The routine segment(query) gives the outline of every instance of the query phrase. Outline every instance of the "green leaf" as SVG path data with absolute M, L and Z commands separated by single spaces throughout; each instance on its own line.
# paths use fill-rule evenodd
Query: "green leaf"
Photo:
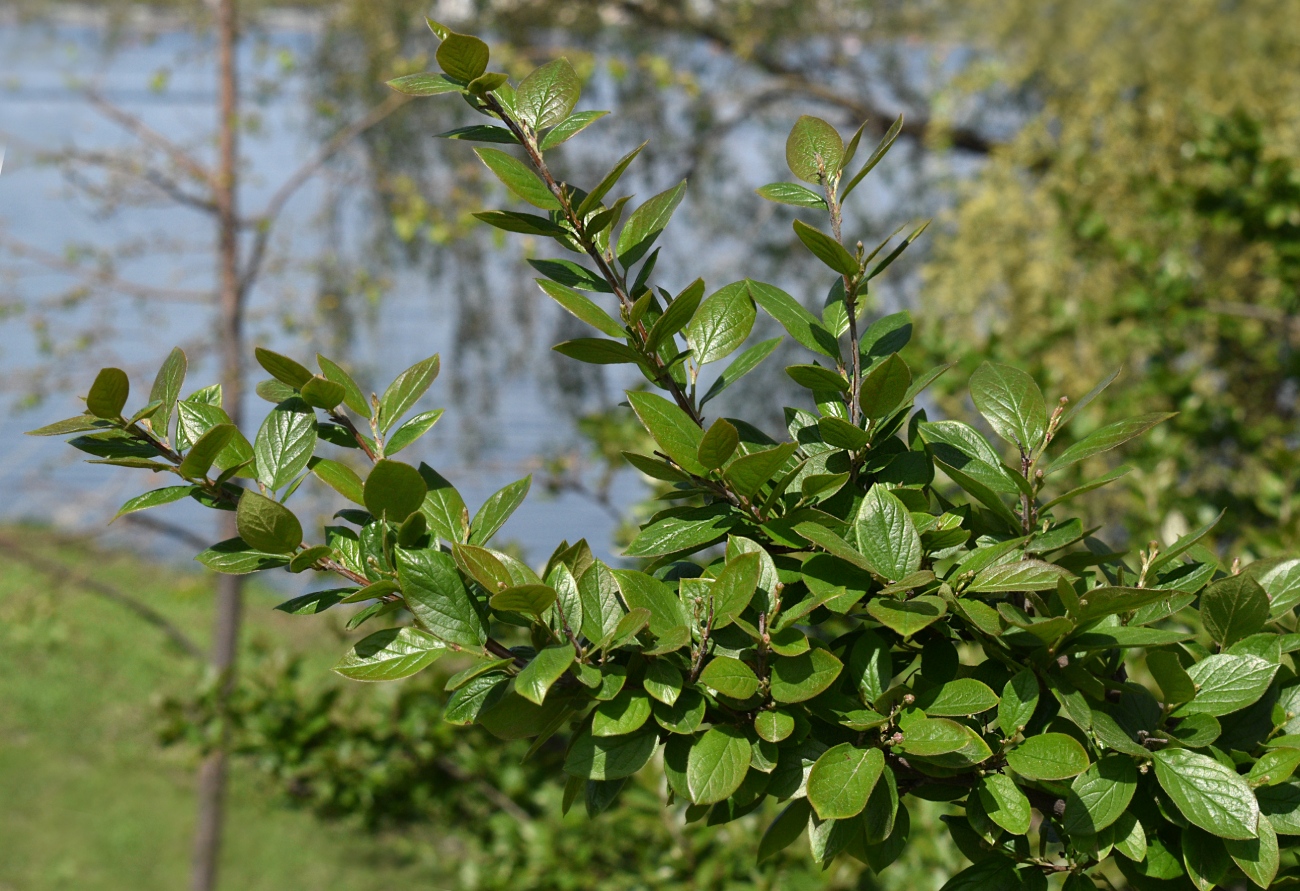
M 398 629 L 387 629 L 370 635 L 357 643 L 332 669 L 337 673 L 352 680 L 373 682 L 396 680 L 410 676 L 429 666 L 447 651 L 444 643 L 416 628 L 405 627 Z
M 774 709 L 759 712 L 755 717 L 754 725 L 756 732 L 760 738 L 773 743 L 778 743 L 789 737 L 794 731 L 796 722 L 793 716 L 786 711 Z
M 1187 820 L 1215 836 L 1226 839 L 1247 839 L 1256 837 L 1259 820 L 1259 806 L 1247 783 L 1235 772 L 1209 757 L 1186 749 L 1166 748 L 1153 753 L 1156 776 L 1160 785 Z
M 465 87 L 442 74 L 429 72 L 407 75 L 387 81 L 387 86 L 400 93 L 413 96 L 429 96 L 462 91 Z
M 192 445 L 177 469 L 180 475 L 189 479 L 203 479 L 219 456 L 228 446 L 239 432 L 232 424 L 218 424 L 205 431 Z
M 1164 703 L 1173 705 L 1190 701 L 1196 694 L 1196 685 L 1173 651 L 1151 651 L 1146 654 L 1147 668 L 1161 689 Z
M 1252 655 L 1217 654 L 1209 656 L 1189 668 L 1188 673 L 1197 688 L 1197 694 L 1192 700 L 1181 705 L 1174 715 L 1208 714 L 1215 717 L 1232 713 L 1256 702 L 1268 688 L 1278 668 L 1277 664 Z
M 318 614 L 341 602 L 347 594 L 355 589 L 345 588 L 312 592 L 277 605 L 274 609 L 293 615 L 307 615 Z
M 817 759 L 807 777 L 807 798 L 819 817 L 824 820 L 852 818 L 861 813 L 884 768 L 884 754 L 879 748 L 859 748 L 847 743 L 842 743 L 827 750 Z
M 625 689 L 612 699 L 600 703 L 593 713 L 591 732 L 594 737 L 613 737 L 633 733 L 644 725 L 651 715 L 651 703 L 649 697 L 641 690 Z
M 805 114 L 797 120 L 788 137 L 786 145 L 786 161 L 791 170 L 799 179 L 812 184 L 821 184 L 826 180 L 834 178 L 839 171 L 844 151 L 843 141 L 836 129 L 825 121 Z
M 648 352 L 657 352 L 663 344 L 670 342 L 672 337 L 688 325 L 698 309 L 705 290 L 705 282 L 701 279 L 697 279 L 669 303 L 663 314 L 655 321 L 646 339 L 645 348 Z
M 1031 669 L 1024 669 L 1012 677 L 1003 688 L 999 704 L 999 726 L 1004 737 L 1009 739 L 1027 725 L 1037 707 L 1039 699 L 1039 687 L 1037 677 Z
M 702 437 L 697 453 L 698 462 L 708 470 L 716 470 L 724 465 L 734 453 L 739 443 L 739 435 L 735 427 L 728 421 L 720 418 L 714 422 Z
M 286 486 L 304 470 L 313 455 L 317 440 L 316 413 L 302 400 L 296 397 L 279 404 L 265 419 L 254 442 L 253 447 L 258 481 L 273 491 Z
M 107 420 L 115 420 L 120 417 L 127 401 L 130 389 L 129 380 L 125 372 L 116 368 L 104 368 L 98 374 L 92 385 L 86 400 L 87 410 L 96 417 Z
M 559 210 L 560 204 L 545 182 L 523 162 L 500 150 L 489 148 L 475 148 L 474 151 L 483 162 L 511 192 L 533 206 L 546 210 Z
M 780 324 L 792 338 L 807 348 L 838 361 L 840 354 L 837 338 L 818 319 L 791 296 L 775 286 L 746 279 L 746 284 L 755 303 L 760 306 Z
M 548 218 L 537 215 L 507 211 L 485 211 L 472 213 L 475 218 L 497 229 L 515 233 L 548 237 L 566 237 L 568 231 Z
M 274 554 L 290 554 L 302 544 L 303 532 L 301 524 L 292 512 L 275 500 L 267 498 L 252 490 L 244 490 L 239 501 L 237 511 L 237 524 L 240 537 L 253 549 Z
M 647 667 L 643 683 L 646 692 L 653 698 L 669 706 L 674 705 L 682 690 L 684 681 L 681 671 L 665 659 L 653 659 Z
M 751 746 L 740 729 L 730 725 L 720 725 L 712 728 L 691 746 L 687 766 L 687 785 L 691 800 L 697 804 L 712 804 L 726 799 L 739 788 L 751 764 Z
M 1033 378 L 1021 370 L 1008 366 L 986 362 L 975 371 L 970 380 L 971 395 L 976 407 L 999 435 L 1019 448 L 1023 454 L 1036 451 L 1046 432 L 1047 416 L 1043 395 Z
M 903 579 L 920 568 L 922 553 L 920 538 L 909 512 L 900 499 L 881 484 L 875 484 L 867 493 L 863 501 L 854 526 L 860 551 L 875 568 L 879 575 L 891 581 Z
M 967 768 L 986 761 L 992 754 L 988 746 L 978 734 L 963 724 L 944 718 L 930 719 L 922 717 L 911 721 L 905 727 L 901 750 L 911 757 L 923 758 L 936 766 L 952 769 Z
M 385 445 L 385 453 L 389 456 L 395 454 L 408 446 L 434 426 L 445 412 L 441 409 L 420 413 L 402 424 L 393 434 Z
M 675 515 L 666 517 L 643 528 L 628 546 L 625 553 L 629 556 L 638 557 L 660 556 L 681 551 L 698 549 L 722 538 L 738 522 L 734 510 L 727 504 L 720 503 L 704 507 L 686 509 Z
M 1014 835 L 1025 835 L 1030 828 L 1032 812 L 1028 799 L 1011 778 L 1003 774 L 989 773 L 981 778 L 975 791 L 985 814 L 996 824 Z
M 862 382 L 860 393 L 860 404 L 865 416 L 873 420 L 885 418 L 894 413 L 904 402 L 912 385 L 912 375 L 906 363 L 896 352 L 875 366 Z
M 713 602 L 714 629 L 722 628 L 732 623 L 750 604 L 761 581 L 763 568 L 761 555 L 757 553 L 744 553 L 730 557 L 712 585 L 711 594 Z
M 493 591 L 490 600 L 490 605 L 497 610 L 529 613 L 540 616 L 557 600 L 557 593 L 553 587 L 541 584 L 524 584 Z
M 317 361 L 326 379 L 342 385 L 345 391 L 344 404 L 363 418 L 370 419 L 372 408 L 356 382 L 344 369 L 324 356 L 317 354 Z
M 843 188 L 841 192 L 841 200 L 847 197 L 851 192 L 878 163 L 888 151 L 901 132 L 904 117 L 900 115 L 891 126 L 864 165 L 850 180 Z
M 509 484 L 490 496 L 475 515 L 471 523 L 469 540 L 471 544 L 484 545 L 495 535 L 525 499 L 531 485 L 531 475 Z
M 560 58 L 535 69 L 521 81 L 517 89 L 515 108 L 520 118 L 537 132 L 558 124 L 570 115 L 580 96 L 581 85 L 577 74 L 566 59 Z
M 626 269 L 645 255 L 666 226 L 673 213 L 682 200 L 686 190 L 686 181 L 649 199 L 635 210 L 621 229 L 615 252 L 619 261 Z
M 1257 826 L 1257 839 L 1225 840 L 1226 849 L 1232 860 L 1251 881 L 1260 888 L 1271 888 L 1279 868 L 1280 853 L 1276 834 L 1268 820 L 1260 820 Z
M 1004 856 L 995 854 L 987 859 L 982 860 L 956 874 L 943 885 L 940 891 L 1029 891 L 1034 887 L 1022 881 L 1021 874 L 1016 871 L 1013 863 Z
M 827 204 L 824 197 L 798 184 L 782 182 L 769 184 L 756 189 L 757 195 L 773 202 L 803 207 L 813 207 L 827 210 Z
M 613 634 L 626 611 L 619 600 L 617 582 L 607 566 L 600 562 L 595 562 L 578 577 L 578 587 L 583 613 L 582 633 L 592 642 L 600 641 Z
M 1031 780 L 1062 780 L 1074 777 L 1088 769 L 1089 757 L 1082 745 L 1072 737 L 1062 733 L 1044 733 L 1027 739 L 1006 754 L 1008 765 L 1020 775 Z
M 688 619 L 684 606 L 671 587 L 647 574 L 631 570 L 612 570 L 613 574 L 629 610 L 645 609 L 650 613 L 649 624 L 650 631 L 657 637 L 662 637 L 674 629 L 687 624 Z
M 867 603 L 867 611 L 874 619 L 907 639 L 940 619 L 946 612 L 946 605 L 941 598 L 930 596 L 921 596 L 908 601 L 901 601 L 883 597 L 874 598 Z
M 1173 417 L 1175 413 L 1152 413 L 1110 424 L 1097 429 L 1069 447 L 1048 465 L 1045 472 L 1051 474 L 1091 457 L 1114 448 L 1121 444 L 1142 434 L 1163 421 Z
M 595 737 L 587 730 L 574 739 L 565 761 L 564 769 L 567 774 L 591 780 L 605 781 L 631 776 L 647 763 L 654 751 L 657 739 L 653 732 L 646 730 L 638 733 L 609 737 Z
M 58 436 L 91 431 L 112 429 L 112 425 L 88 413 L 52 423 L 30 431 L 26 431 L 24 435 L 39 436 Z
M 331 411 L 341 404 L 347 395 L 346 388 L 342 385 L 322 377 L 313 376 L 302 386 L 301 391 L 302 398 L 311 406 Z
M 757 861 L 760 864 L 774 857 L 800 837 L 808 825 L 811 808 L 806 798 L 797 798 L 790 802 L 786 806 L 767 828 L 761 838 L 758 846 Z
M 428 489 L 421 511 L 429 522 L 430 530 L 438 537 L 449 542 L 465 541 L 468 529 L 468 513 L 463 500 L 455 488 L 444 478 L 426 464 L 420 464 L 419 471 Z
M 697 456 L 703 433 L 684 411 L 668 400 L 656 394 L 641 392 L 627 392 L 627 399 L 633 410 L 664 453 L 687 472 L 704 475 L 708 472 L 699 462 Z
M 946 682 L 916 695 L 915 705 L 931 717 L 947 717 L 976 715 L 998 706 L 1000 701 L 994 691 L 982 682 L 972 678 L 962 678 Z
M 541 289 L 574 316 L 599 330 L 603 333 L 616 338 L 626 337 L 626 332 L 618 322 L 588 298 L 569 287 L 544 279 L 538 279 L 537 282 Z
M 630 164 L 645 146 L 647 142 L 643 143 L 622 157 L 590 192 L 579 207 L 577 212 L 580 217 L 584 217 L 599 206 L 602 200 L 619 180 Z
M 782 703 L 797 703 L 813 698 L 828 688 L 839 676 L 843 666 L 839 659 L 827 650 L 816 648 L 796 657 L 780 657 L 773 660 L 771 671 L 770 695 L 774 701 Z
M 819 259 L 832 270 L 851 278 L 857 276 L 860 271 L 857 259 L 832 237 L 818 229 L 812 227 L 796 219 L 793 223 L 794 230 L 801 242 Z
M 644 361 L 641 354 L 623 342 L 598 338 L 578 338 L 573 340 L 559 343 L 553 346 L 553 350 L 571 358 L 591 364 L 621 364 L 625 363 L 640 364 Z
M 466 82 L 473 81 L 485 72 L 489 59 L 489 48 L 485 42 L 476 37 L 449 31 L 436 52 L 436 61 L 443 71 L 453 78 Z
M 915 228 L 882 260 L 878 262 L 864 277 L 864 281 L 869 282 L 888 268 L 930 225 L 931 220 L 926 220 Z M 889 239 L 882 243 L 868 256 L 867 262 L 893 238 L 892 234 Z
M 736 493 L 748 497 L 754 495 L 773 478 L 775 474 L 783 468 L 798 448 L 795 443 L 785 443 L 775 447 L 751 453 L 736 459 L 725 469 L 724 476 Z
M 866 630 L 859 637 L 851 649 L 849 659 L 849 671 L 860 696 L 864 703 L 871 705 L 887 690 L 894 673 L 890 647 L 881 637 L 871 630 Z
M 542 705 L 550 688 L 568 669 L 573 663 L 576 655 L 572 646 L 567 644 L 544 648 L 521 670 L 515 681 L 515 690 L 521 696 L 537 705 Z
M 375 517 L 386 518 L 389 522 L 400 523 L 420 509 L 427 493 L 427 486 L 419 471 L 414 466 L 387 459 L 376 462 L 364 484 L 363 499 L 367 510 Z
M 185 485 L 159 488 L 132 498 L 125 502 L 115 515 L 113 519 L 138 511 L 174 502 L 187 496 L 196 489 L 192 486 Z
M 282 555 L 258 551 L 239 538 L 228 539 L 210 547 L 196 555 L 195 559 L 208 568 L 224 574 L 243 574 L 288 565 L 289 559 Z
M 700 682 L 721 694 L 737 700 L 746 700 L 759 691 L 759 680 L 750 667 L 739 660 L 728 656 L 716 656 L 706 664 L 699 678 Z
M 1093 835 L 1112 825 L 1128 808 L 1137 786 L 1137 771 L 1132 759 L 1124 755 L 1106 755 L 1074 779 L 1066 800 L 1063 826 L 1071 834 Z
M 380 432 L 385 433 L 413 406 L 428 389 L 439 373 L 440 364 L 438 355 L 434 355 L 413 365 L 398 375 L 385 391 L 380 400 L 379 415 L 379 424 Z
M 154 380 L 150 394 L 150 402 L 161 402 L 161 407 L 150 419 L 151 428 L 163 437 L 167 437 L 170 426 L 170 418 L 179 400 L 188 366 L 186 354 L 179 348 L 174 348 L 164 362 Z
M 1114 614 L 1131 612 L 1145 606 L 1167 600 L 1177 592 L 1169 590 L 1138 588 L 1112 587 L 1104 586 L 1090 590 L 1081 597 L 1077 613 L 1077 617 L 1080 623 L 1090 621 Z M 1060 578 L 1068 580 L 1064 575 Z
M 504 127 L 485 125 L 472 125 L 458 128 L 436 134 L 436 138 L 470 141 L 485 142 L 510 145 L 520 145 L 519 141 L 512 131 Z
M 587 111 L 571 115 L 557 124 L 539 140 L 538 146 L 541 151 L 547 151 L 567 141 L 599 119 L 607 115 L 608 111 Z
M 814 391 L 847 392 L 851 383 L 841 374 L 834 370 L 813 364 L 787 366 L 786 372 L 789 377 L 801 386 Z
M 294 360 L 282 355 L 260 347 L 255 347 L 255 358 L 262 367 L 277 380 L 296 390 L 312 379 L 313 375 L 309 370 Z
M 1269 619 L 1270 601 L 1265 591 L 1256 580 L 1243 573 L 1223 579 L 1211 585 L 1200 594 L 1200 614 L 1206 630 L 1216 642 L 1225 647 L 1260 630 Z
M 1073 576 L 1065 568 L 1033 559 L 995 565 L 979 571 L 966 590 L 972 593 L 999 593 L 1025 591 L 1040 591 L 1056 589 L 1059 579 L 1069 579 Z
M 486 628 L 473 600 L 463 584 L 452 555 L 432 549 L 408 550 L 398 548 L 396 552 L 396 566 L 407 606 L 419 624 L 447 643 L 475 650 L 480 649 L 487 640 Z

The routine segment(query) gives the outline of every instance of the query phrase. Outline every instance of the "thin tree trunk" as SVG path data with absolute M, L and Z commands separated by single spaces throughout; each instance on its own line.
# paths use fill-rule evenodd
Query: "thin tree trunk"
M 238 82 L 235 53 L 237 39 L 236 0 L 217 0 L 216 7 L 219 47 L 219 154 L 213 194 L 218 212 L 217 261 L 222 397 L 223 406 L 237 426 L 242 420 L 243 293 L 240 285 L 237 207 Z M 222 720 L 219 744 L 204 760 L 198 774 L 198 810 L 194 840 L 191 891 L 212 891 L 216 888 L 226 796 L 228 726 L 223 712 L 234 681 L 243 600 L 242 577 L 222 574 L 217 583 L 211 666 L 220 683 L 217 705 Z M 237 536 L 234 513 L 223 512 L 219 532 L 223 539 Z

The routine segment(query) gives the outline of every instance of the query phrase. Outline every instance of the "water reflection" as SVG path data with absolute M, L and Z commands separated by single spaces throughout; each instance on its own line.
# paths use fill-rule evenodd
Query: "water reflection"
M 580 365 L 549 351 L 551 343 L 588 332 L 537 292 L 523 257 L 540 246 L 466 224 L 468 211 L 505 198 L 464 143 L 432 139 L 430 135 L 482 119 L 456 98 L 413 102 L 363 139 L 292 203 L 275 238 L 275 258 L 251 302 L 251 339 L 295 353 L 318 349 L 343 358 L 366 388 L 379 388 L 411 362 L 440 351 L 444 372 L 423 407 L 446 406 L 449 413 L 409 456 L 427 459 L 461 487 L 471 506 L 536 464 L 536 456 L 572 448 L 577 417 L 617 403 L 636 373 Z M 675 291 L 702 275 L 712 290 L 745 275 L 777 283 L 812 307 L 820 307 L 828 277 L 793 241 L 790 212 L 757 199 L 755 186 L 789 178 L 783 163 L 784 134 L 799 112 L 820 112 L 847 131 L 856 125 L 839 109 L 781 97 L 754 108 L 745 99 L 762 91 L 766 76 L 700 40 L 673 38 L 654 47 L 687 75 L 687 85 L 663 89 L 650 72 L 607 64 L 636 57 L 644 38 L 604 35 L 587 45 L 596 65 L 580 108 L 608 108 L 616 112 L 556 154 L 556 169 L 577 182 L 592 182 L 627 149 L 654 135 L 623 184 L 643 199 L 690 173 L 691 188 L 663 242 L 656 282 Z M 116 271 L 137 281 L 200 290 L 210 283 L 206 221 L 185 210 L 166 206 L 124 206 L 99 218 L 83 193 L 69 192 L 56 171 L 30 165 L 33 152 L 72 142 L 103 148 L 123 141 L 84 105 L 63 78 L 94 79 L 106 95 L 166 135 L 207 150 L 202 140 L 212 117 L 208 49 L 195 35 L 177 31 L 105 57 L 98 52 L 102 35 L 93 28 L 21 26 L 0 34 L 0 129 L 21 135 L 0 181 L 0 231 L 56 255 L 72 240 L 108 249 L 180 234 L 199 249 L 186 252 L 146 250 L 118 259 Z M 192 384 L 207 383 L 215 371 L 200 347 L 205 309 L 166 307 L 92 285 L 81 301 L 55 312 L 44 303 L 76 286 L 76 277 L 9 256 L 7 300 L 24 308 L 0 330 L 0 362 L 13 426 L 28 428 L 67 415 L 98 365 L 116 362 L 131 370 L 138 389 L 173 342 L 192 345 Z M 62 523 L 96 527 L 146 481 L 83 465 L 72 471 L 66 448 L 7 437 L 1 483 L 20 495 L 6 501 L 4 516 L 53 516 Z M 244 146 L 249 161 L 244 206 L 254 209 L 315 145 L 324 125 L 312 112 L 326 98 L 341 108 L 330 127 L 360 112 L 370 96 L 322 95 L 329 72 L 290 74 L 255 106 L 259 126 Z M 932 213 L 962 161 L 901 146 L 850 207 L 846 227 L 870 243 L 907 219 Z M 562 537 L 586 537 L 605 555 L 613 520 L 603 507 L 572 493 L 549 501 L 535 495 L 504 531 L 538 560 Z M 779 430 L 782 405 L 799 398 L 780 368 L 797 353 L 791 347 L 709 406 L 717 413 L 739 413 Z M 320 59 L 320 36 L 291 29 L 261 34 L 259 48 L 246 48 L 251 84 L 273 72 L 278 50 Z M 873 297 L 882 312 L 912 302 L 906 264 Z M 629 505 L 642 491 L 632 472 L 622 472 L 611 489 L 614 505 Z M 47 397 L 28 412 L 11 410 L 30 391 Z M 150 93 L 146 84 L 166 69 L 168 88 Z M 58 49 L 56 69 L 32 64 Z M 754 338 L 780 333 L 762 318 Z M 404 234 L 388 214 L 406 214 Z

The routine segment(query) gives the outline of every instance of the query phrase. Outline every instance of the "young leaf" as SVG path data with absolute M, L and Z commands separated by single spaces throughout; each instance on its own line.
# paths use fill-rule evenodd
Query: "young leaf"
M 574 290 L 559 283 L 539 278 L 537 282 L 541 289 L 574 316 L 599 330 L 610 337 L 623 338 L 628 335 L 623 326 L 588 298 Z
M 607 115 L 608 111 L 587 111 L 571 115 L 552 127 L 539 141 L 538 148 L 544 152 L 564 143 L 599 119 Z
M 788 137 L 786 145 L 786 160 L 791 171 L 801 180 L 817 185 L 834 178 L 839 171 L 844 149 L 842 138 L 832 125 L 823 120 L 805 115 L 797 120 Z
M 427 492 L 427 486 L 419 471 L 413 466 L 384 458 L 374 465 L 364 484 L 363 499 L 367 510 L 375 517 L 386 518 L 389 522 L 401 523 L 420 508 Z
M 618 181 L 632 161 L 648 143 L 644 142 L 622 157 L 589 193 L 577 210 L 579 216 L 584 217 L 593 210 L 600 206 L 603 199 Z
M 413 96 L 430 96 L 456 92 L 460 92 L 464 89 L 463 85 L 439 73 L 426 72 L 402 76 L 389 81 L 385 84 L 397 92 Z
M 644 360 L 642 355 L 622 342 L 597 338 L 579 338 L 553 345 L 552 349 L 561 354 L 577 360 L 591 364 L 641 364 Z
M 542 705 L 549 690 L 574 662 L 575 654 L 573 646 L 566 644 L 544 648 L 521 670 L 515 681 L 515 690 L 521 696 L 537 705 Z
M 697 456 L 703 432 L 682 409 L 657 394 L 641 392 L 627 392 L 627 398 L 633 410 L 664 453 L 687 472 L 703 475 L 708 471 L 699 463 Z
M 705 289 L 705 282 L 701 279 L 696 279 L 692 284 L 687 286 L 680 294 L 669 303 L 663 314 L 656 320 L 647 336 L 645 348 L 648 352 L 657 352 L 662 344 L 667 342 L 690 323 L 700 305 Z
M 851 278 L 857 275 L 860 271 L 857 260 L 837 241 L 829 235 L 796 219 L 792 224 L 796 234 L 804 245 L 816 256 L 832 270 Z
M 407 607 L 420 625 L 447 643 L 477 651 L 487 640 L 486 628 L 473 600 L 466 589 L 451 555 L 441 551 L 430 549 L 409 550 L 398 548 L 396 552 L 396 567 Z
M 474 151 L 483 162 L 498 178 L 506 186 L 520 198 L 536 207 L 546 210 L 558 210 L 560 206 L 559 202 L 546 184 L 525 164 L 514 157 L 499 150 L 488 148 L 475 148 Z
M 402 424 L 392 435 L 385 445 L 385 453 L 390 456 L 397 453 L 411 444 L 434 426 L 444 413 L 443 409 L 437 409 L 419 414 Z
M 753 300 L 778 322 L 792 338 L 807 348 L 838 361 L 840 354 L 837 338 L 818 319 L 790 295 L 774 286 L 746 279 L 746 284 Z
M 471 521 L 469 540 L 471 544 L 482 545 L 489 541 L 523 502 L 531 486 L 531 474 L 502 488 L 487 499 Z
M 903 117 L 901 114 L 891 126 L 864 165 L 850 180 L 842 189 L 841 200 L 847 197 L 862 180 L 878 163 L 890 149 L 900 133 L 903 125 Z
M 255 359 L 275 379 L 296 390 L 312 379 L 313 375 L 309 370 L 294 360 L 282 355 L 260 347 L 255 347 Z
M 436 52 L 437 63 L 450 77 L 466 82 L 473 81 L 485 72 L 489 59 L 489 49 L 486 43 L 476 37 L 449 31 Z
M 356 644 L 332 669 L 337 673 L 352 680 L 371 682 L 396 680 L 410 676 L 429 666 L 448 651 L 444 643 L 417 628 L 406 627 L 398 629 L 388 629 L 371 634 Z
M 1153 752 L 1157 780 L 1181 813 L 1188 821 L 1215 836 L 1226 839 L 1256 839 L 1260 815 L 1258 803 L 1244 779 L 1235 772 L 1204 755 L 1180 748 L 1168 748 Z
M 1069 447 L 1050 463 L 1045 472 L 1049 474 L 1057 472 L 1093 456 L 1114 448 L 1129 440 L 1141 435 L 1163 421 L 1173 417 L 1175 413 L 1152 413 L 1117 422 L 1097 429 Z
M 871 370 L 862 381 L 860 395 L 860 404 L 865 416 L 873 420 L 888 417 L 902 405 L 912 385 L 912 376 L 907 364 L 897 353 L 893 353 Z
M 369 419 L 372 411 L 370 404 L 353 378 L 341 367 L 324 356 L 317 354 L 317 361 L 326 379 L 342 385 L 345 391 L 344 402 L 348 408 L 364 418 Z
M 244 490 L 240 498 L 237 511 L 237 524 L 240 537 L 254 549 L 273 554 L 290 554 L 302 544 L 303 532 L 301 524 L 292 512 L 275 500 L 267 498 L 252 490 Z
M 697 450 L 697 457 L 701 465 L 708 470 L 716 470 L 722 467 L 734 453 L 739 443 L 739 435 L 735 427 L 725 419 L 720 418 L 716 420 L 704 434 Z
M 180 396 L 187 370 L 187 357 L 180 348 L 174 348 L 162 365 L 153 383 L 150 393 L 150 402 L 161 402 L 160 408 L 150 419 L 152 429 L 164 438 L 169 435 L 170 420 Z
M 635 210 L 624 225 L 620 233 L 615 251 L 619 261 L 626 269 L 645 255 L 663 230 L 685 194 L 687 183 L 683 182 L 649 199 Z
M 138 511 L 173 502 L 185 497 L 196 489 L 192 486 L 185 485 L 159 488 L 132 498 L 125 502 L 115 515 L 113 519 Z
M 388 387 L 380 399 L 379 414 L 379 428 L 382 433 L 387 433 L 392 427 L 424 394 L 438 375 L 440 367 L 439 355 L 434 355 L 417 363 L 403 371 Z
M 253 444 L 253 449 L 258 480 L 269 489 L 277 490 L 287 485 L 305 469 L 314 452 L 317 440 L 317 427 L 315 412 L 300 398 L 294 397 L 278 405 L 264 421 Z
M 566 59 L 559 58 L 536 69 L 520 82 L 517 89 L 515 107 L 520 118 L 537 132 L 556 125 L 570 115 L 579 98 L 581 86 L 577 74 Z
M 919 569 L 922 555 L 920 538 L 907 508 L 896 496 L 882 485 L 876 484 L 869 490 L 862 503 L 855 526 L 859 549 L 882 576 L 892 581 L 900 580 Z
M 125 372 L 116 368 L 105 368 L 100 371 L 92 385 L 86 400 L 87 410 L 96 417 L 107 420 L 115 420 L 120 417 L 129 395 L 129 380 Z
M 1046 432 L 1047 418 L 1045 404 L 1041 391 L 1032 377 L 1017 368 L 986 362 L 977 369 L 970 379 L 971 395 L 976 407 L 998 434 L 1019 448 L 1022 453 L 1030 453 L 1037 450 Z
M 827 208 L 826 198 L 804 187 L 794 183 L 773 183 L 756 189 L 757 195 L 773 202 L 803 207 Z

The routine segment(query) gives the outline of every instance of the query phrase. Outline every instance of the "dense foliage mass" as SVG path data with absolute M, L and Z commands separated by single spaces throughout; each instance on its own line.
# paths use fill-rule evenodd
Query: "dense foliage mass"
M 785 152 L 796 182 L 767 185 L 761 195 L 825 215 L 829 230 L 796 220 L 797 238 L 835 274 L 819 316 L 773 286 L 746 278 L 712 292 L 698 279 L 675 294 L 654 285 L 658 239 L 686 190 L 683 182 L 632 207 L 613 192 L 638 147 L 588 190 L 555 179 L 544 156 L 602 116 L 576 111 L 580 81 L 562 58 L 514 84 L 489 70 L 486 44 L 433 23 L 441 72 L 400 77 L 391 86 L 410 95 L 456 94 L 499 123 L 455 131 L 513 194 L 542 212 L 486 211 L 479 218 L 504 230 L 553 240 L 577 259 L 534 259 L 543 291 L 600 334 L 555 347 L 577 361 L 635 366 L 649 383 L 626 397 L 658 448 L 626 459 L 646 475 L 672 484 L 668 500 L 626 549 L 641 569 L 607 567 L 584 542 L 561 543 L 539 571 L 490 545 L 530 487 L 526 479 L 501 489 L 472 515 L 455 488 L 432 467 L 396 459 L 439 419 L 437 410 L 404 419 L 436 379 L 438 357 L 417 363 L 369 400 L 341 366 L 318 356 L 320 373 L 261 348 L 256 359 L 271 376 L 257 391 L 275 406 L 252 438 L 232 426 L 212 386 L 181 397 L 187 362 L 179 350 L 167 359 L 143 407 L 127 415 L 128 376 L 105 368 L 90 388 L 85 414 L 34 432 L 65 435 L 100 462 L 177 475 L 179 483 L 131 499 L 122 513 L 188 498 L 237 515 L 240 535 L 197 556 L 216 572 L 317 571 L 344 582 L 281 605 L 296 615 L 364 602 L 347 625 L 390 624 L 356 643 L 334 670 L 364 682 L 403 679 L 454 653 L 467 667 L 449 679 L 445 720 L 540 747 L 564 738 L 565 810 L 580 799 L 593 814 L 615 805 L 628 779 L 660 755 L 671 800 L 688 802 L 686 820 L 728 823 L 773 799 L 787 803 L 756 846 L 762 861 L 806 834 L 817 863 L 850 856 L 881 872 L 908 846 L 915 799 L 953 802 L 965 813 L 944 818 L 953 841 L 972 862 L 946 888 L 1044 888 L 1056 873 L 1075 891 L 1116 869 L 1138 888 L 1174 879 L 1204 889 L 1245 879 L 1268 888 L 1282 865 L 1279 838 L 1300 833 L 1300 687 L 1290 653 L 1300 648 L 1292 610 L 1300 601 L 1300 559 L 1226 566 L 1200 542 L 1213 524 L 1131 555 L 1115 551 L 1065 510 L 1073 498 L 1113 480 L 1110 474 L 1060 492 L 1061 472 L 1136 437 L 1168 417 L 1144 414 L 1055 445 L 1072 418 L 1107 386 L 1051 406 L 1028 373 L 987 363 L 970 376 L 970 397 L 1002 447 L 961 421 L 930 420 L 914 401 L 946 368 L 915 373 L 899 355 L 913 329 L 905 313 L 869 320 L 868 287 L 923 229 L 869 251 L 841 237 L 841 204 L 888 151 L 897 127 L 857 166 L 861 129 L 847 142 L 826 122 L 806 116 L 794 124 Z M 776 340 L 744 346 L 761 308 L 812 356 L 786 373 L 810 393 L 807 406 L 786 409 L 789 438 L 778 442 L 739 418 L 705 419 L 706 403 L 773 352 Z M 322 482 L 353 504 L 310 540 L 287 503 L 304 481 Z M 704 371 L 746 347 L 718 373 Z

